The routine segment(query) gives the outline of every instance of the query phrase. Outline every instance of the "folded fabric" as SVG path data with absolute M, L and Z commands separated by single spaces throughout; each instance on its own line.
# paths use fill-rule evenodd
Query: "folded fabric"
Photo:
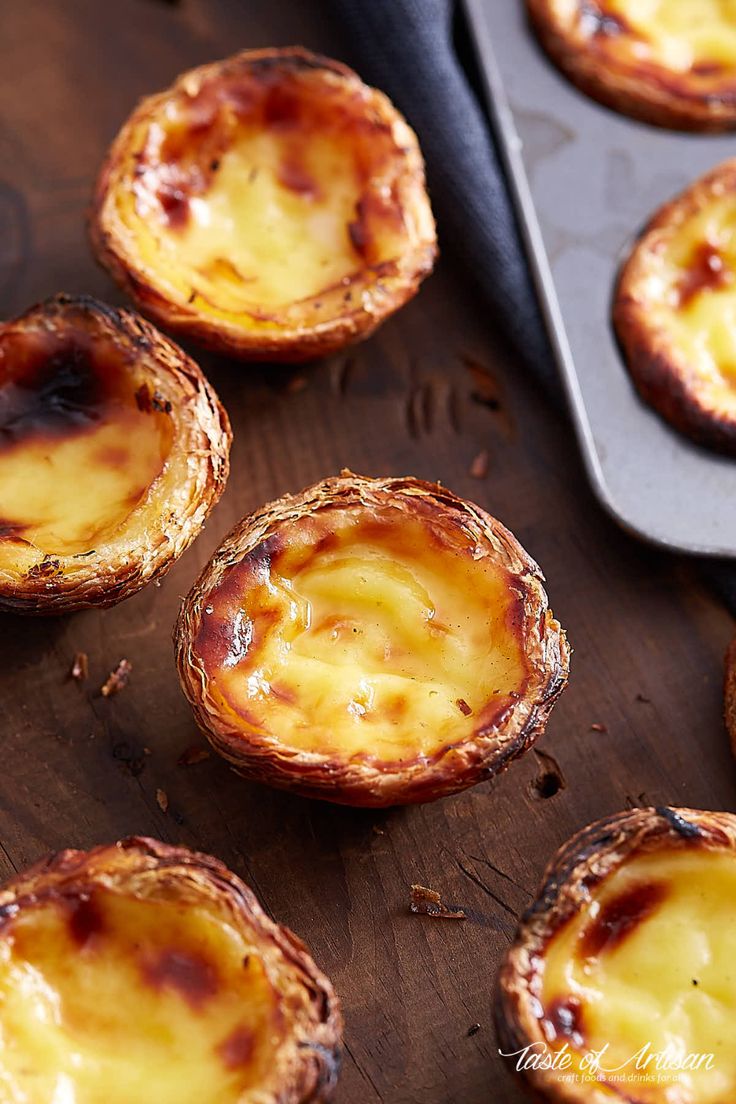
M 485 114 L 457 51 L 457 21 L 463 17 L 453 0 L 328 0 L 334 19 L 346 33 L 353 52 L 351 59 L 363 78 L 386 91 L 416 130 L 425 155 L 430 192 L 438 220 L 440 245 L 450 246 L 472 274 L 494 312 L 495 318 L 529 371 L 541 382 L 549 398 L 558 406 L 563 406 L 561 385 L 540 312 L 502 168 Z M 703 575 L 732 612 L 736 614 L 736 567 L 732 561 L 700 560 Z
M 527 366 L 559 402 L 559 380 L 524 256 L 502 169 L 490 137 L 487 121 L 453 47 L 453 0 L 329 0 L 337 20 L 347 31 L 361 77 L 386 91 L 418 133 L 427 164 L 428 181 L 434 207 L 438 213 L 440 246 L 452 246 L 479 284 L 498 322 Z

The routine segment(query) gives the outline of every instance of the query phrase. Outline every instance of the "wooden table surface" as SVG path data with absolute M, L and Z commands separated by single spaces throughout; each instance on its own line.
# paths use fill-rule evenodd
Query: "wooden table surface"
M 111 610 L 51 619 L 0 618 L 1 767 L 0 772 L 0 873 L 8 875 L 52 849 L 87 846 L 140 832 L 214 853 L 245 878 L 272 914 L 304 938 L 342 996 L 346 1021 L 345 1061 L 337 1100 L 343 1104 L 512 1104 L 525 1098 L 498 1054 L 490 1012 L 497 964 L 554 848 L 587 821 L 637 803 L 673 803 L 709 808 L 734 808 L 734 771 L 721 720 L 721 661 L 733 622 L 699 584 L 696 569 L 633 542 L 604 516 L 590 495 L 571 433 L 500 350 L 492 320 L 461 272 L 446 258 L 412 303 L 363 345 L 297 372 L 199 357 L 231 415 L 235 436 L 230 483 L 205 532 L 164 581 Z M 531 752 L 497 781 L 427 806 L 370 813 L 307 801 L 243 782 L 216 756 L 190 767 L 176 764 L 182 751 L 199 740 L 175 673 L 170 636 L 179 602 L 221 538 L 241 516 L 276 496 L 338 471 L 343 465 L 370 475 L 405 474 L 440 480 L 503 519 L 542 566 L 552 605 L 574 645 L 571 679 L 539 747 L 556 758 L 564 783 L 555 794 L 542 759 Z M 54 291 L 87 292 L 119 304 L 124 300 L 91 258 L 83 222 L 92 182 L 107 145 L 139 96 L 166 86 L 178 71 L 243 47 L 300 43 L 338 57 L 345 51 L 318 0 L 114 0 L 2 0 L 0 7 L 0 313 L 8 317 Z M 467 922 L 435 921 L 408 912 L 409 885 L 428 884 L 468 912 Z M 129 688 L 106 700 L 98 688 L 123 656 L 134 665 Z M 67 678 L 75 651 L 89 654 L 90 679 L 80 686 Z M 472 460 L 486 448 L 489 461 L 485 479 L 470 475 Z M 159 789 L 169 797 L 166 813 L 156 800 Z

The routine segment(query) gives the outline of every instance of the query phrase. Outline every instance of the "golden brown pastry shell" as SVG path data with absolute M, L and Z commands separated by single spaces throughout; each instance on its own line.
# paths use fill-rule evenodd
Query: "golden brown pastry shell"
M 97 341 L 112 344 L 141 387 L 141 400 L 165 410 L 171 421 L 173 439 L 166 468 L 115 538 L 105 542 L 104 549 L 78 555 L 40 557 L 25 575 L 0 580 L 0 611 L 33 614 L 59 614 L 94 606 L 111 606 L 132 595 L 148 583 L 162 577 L 196 537 L 224 489 L 229 471 L 229 452 L 232 436 L 227 414 L 197 364 L 176 345 L 134 312 L 114 308 L 89 297 L 58 295 L 35 306 L 15 320 L 0 324 L 0 339 L 7 334 L 21 341 L 26 332 L 35 340 L 82 337 L 94 349 Z
M 0 940 L 4 918 L 13 919 L 25 910 L 56 901 L 87 901 L 97 888 L 135 899 L 154 899 L 158 895 L 168 903 L 211 905 L 230 925 L 247 936 L 279 982 L 281 1022 L 287 1023 L 288 1035 L 258 1099 L 275 1104 L 316 1104 L 331 1098 L 340 1068 L 342 1021 L 339 1001 L 328 978 L 316 966 L 303 942 L 288 929 L 270 920 L 249 888 L 221 862 L 211 856 L 144 837 L 129 837 L 111 845 L 102 845 L 89 851 L 65 850 L 52 855 L 11 879 L 0 891 Z M 135 946 L 135 932 L 131 932 L 131 945 Z
M 112 145 L 98 177 L 89 222 L 92 245 L 96 256 L 145 314 L 163 326 L 214 351 L 244 360 L 299 362 L 323 356 L 370 335 L 377 326 L 417 293 L 421 281 L 432 269 L 437 252 L 435 226 L 426 191 L 424 163 L 415 134 L 383 93 L 364 85 L 356 73 L 343 64 L 299 47 L 246 51 L 182 74 L 168 90 L 143 99 L 123 126 Z M 304 72 L 321 79 L 326 91 L 339 97 L 342 110 L 349 111 L 361 97 L 366 97 L 354 125 L 392 136 L 394 168 L 390 199 L 398 216 L 408 211 L 419 229 L 396 258 L 372 265 L 357 258 L 355 273 L 347 281 L 289 305 L 288 318 L 266 329 L 239 324 L 234 317 L 215 318 L 197 306 L 196 297 L 172 297 L 158 282 L 155 272 L 141 260 L 133 235 L 126 229 L 115 211 L 115 193 L 133 188 L 142 155 L 141 148 L 147 128 L 168 103 L 177 98 L 195 99 L 204 89 L 236 77 L 256 86 L 282 72 L 285 78 Z M 367 190 L 360 203 L 374 202 Z M 324 182 L 329 191 L 329 176 Z
M 215 748 L 247 778 L 303 795 L 349 805 L 378 807 L 430 801 L 459 791 L 502 772 L 543 734 L 550 711 L 567 682 L 570 652 L 564 632 L 549 610 L 540 570 L 511 533 L 491 515 L 440 486 L 409 477 L 372 479 L 345 471 L 294 495 L 286 495 L 241 521 L 220 546 L 183 603 L 174 635 L 180 681 L 199 726 Z M 368 510 L 389 505 L 395 511 L 398 525 L 403 513 L 413 516 L 418 509 L 428 521 L 449 513 L 489 556 L 509 570 L 524 608 L 516 631 L 525 635 L 530 676 L 525 691 L 487 727 L 477 728 L 469 738 L 446 747 L 431 759 L 407 757 L 391 763 L 360 758 L 330 757 L 283 746 L 272 736 L 245 734 L 218 711 L 209 694 L 206 665 L 193 649 L 210 592 L 219 585 L 229 568 L 278 531 L 281 525 L 329 508 L 358 505 Z
M 531 1044 L 546 1045 L 546 1039 L 540 1023 L 540 1004 L 532 989 L 547 946 L 555 934 L 589 899 L 589 890 L 615 872 L 620 865 L 635 854 L 664 848 L 695 848 L 736 851 L 736 816 L 730 813 L 670 807 L 634 809 L 599 820 L 587 826 L 565 843 L 547 865 L 535 900 L 522 917 L 513 941 L 503 960 L 498 978 L 495 1000 L 495 1019 L 500 1050 L 509 1055 Z M 590 1081 L 562 1080 L 558 1071 L 529 1068 L 522 1074 L 535 1099 L 571 1104 L 603 1104 L 611 1098 L 608 1088 L 603 1096 Z
M 641 234 L 620 271 L 614 295 L 612 321 L 631 377 L 641 397 L 676 429 L 699 444 L 730 455 L 736 454 L 736 417 L 721 407 L 710 392 L 709 386 L 681 350 L 666 328 L 652 323 L 645 287 L 653 261 L 674 232 L 685 222 L 702 211 L 710 202 L 736 190 L 736 158 L 719 165 L 660 208 Z

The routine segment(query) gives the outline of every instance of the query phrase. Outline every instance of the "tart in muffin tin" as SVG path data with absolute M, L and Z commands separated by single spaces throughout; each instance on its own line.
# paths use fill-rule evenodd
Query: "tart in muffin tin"
M 660 209 L 639 238 L 621 270 L 614 299 L 613 321 L 631 375 L 642 397 L 676 428 L 701 444 L 732 454 L 736 453 L 736 160 L 729 160 L 712 170 Z
M 561 71 L 587 94 L 619 112 L 660 126 L 697 131 L 721 131 L 736 126 L 736 10 L 729 0 L 538 0 L 527 0 L 528 12 L 541 44 Z

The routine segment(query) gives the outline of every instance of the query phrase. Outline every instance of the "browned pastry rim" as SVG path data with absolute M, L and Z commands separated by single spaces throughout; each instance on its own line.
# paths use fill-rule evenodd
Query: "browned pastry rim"
M 411 478 L 370 479 L 346 471 L 293 495 L 286 495 L 241 521 L 220 546 L 184 601 L 175 631 L 176 656 L 181 683 L 198 723 L 214 748 L 249 778 L 304 795 L 352 805 L 384 806 L 433 800 L 497 775 L 532 745 L 544 729 L 549 713 L 567 681 L 569 652 L 565 634 L 549 609 L 539 569 L 506 528 L 484 511 L 440 486 Z M 393 513 L 392 526 L 400 526 L 403 518 L 420 519 L 431 545 L 430 531 L 462 534 L 462 539 L 474 541 L 474 557 L 487 556 L 506 571 L 514 595 L 513 631 L 522 639 L 527 673 L 522 691 L 492 702 L 469 723 L 466 734 L 431 756 L 413 755 L 408 747 L 397 762 L 365 754 L 340 755 L 301 750 L 280 741 L 277 734 L 245 729 L 219 708 L 209 688 L 209 659 L 198 653 L 196 642 L 206 616 L 212 614 L 211 598 L 235 566 L 257 562 L 262 552 L 270 563 L 279 553 L 279 535 L 283 527 L 308 517 L 329 528 L 333 511 L 356 508 L 370 518 L 387 509 Z M 210 631 L 215 645 L 226 630 L 217 624 Z
M 680 73 L 651 62 L 638 62 L 610 53 L 618 38 L 628 33 L 621 17 L 607 11 L 605 0 L 580 0 L 572 18 L 561 14 L 558 0 L 526 0 L 529 18 L 541 44 L 554 63 L 575 85 L 592 98 L 621 113 L 654 125 L 675 129 L 714 132 L 730 129 L 736 125 L 736 76 L 732 70 L 727 70 L 720 83 L 718 70 L 704 66 L 700 72 Z

